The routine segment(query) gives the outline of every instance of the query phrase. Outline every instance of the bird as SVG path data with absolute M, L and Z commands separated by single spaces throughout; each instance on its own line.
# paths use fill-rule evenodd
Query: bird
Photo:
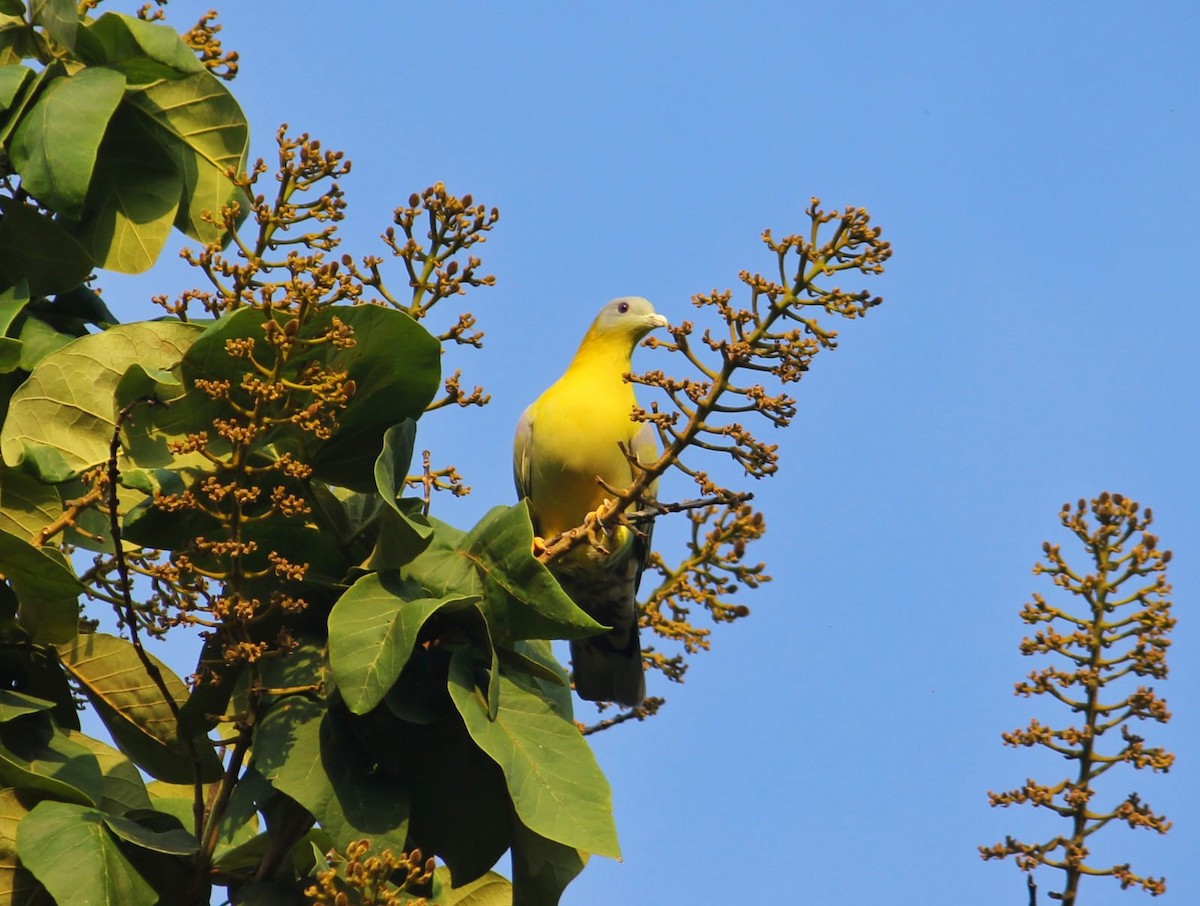
M 514 480 L 519 498 L 527 500 L 536 537 L 547 539 L 579 526 L 612 495 L 599 481 L 615 489 L 627 487 L 636 476 L 625 450 L 639 462 L 650 463 L 659 455 L 653 425 L 632 419 L 637 403 L 632 384 L 623 377 L 630 372 L 633 349 L 653 329 L 668 327 L 668 322 L 645 297 L 627 296 L 611 300 L 600 309 L 564 374 L 525 409 L 517 424 L 514 441 Z M 575 691 L 586 701 L 611 701 L 635 709 L 645 700 L 645 681 L 639 636 L 636 591 L 650 554 L 650 519 L 633 526 L 619 525 L 602 549 L 586 544 L 549 564 L 553 574 L 575 603 L 609 631 L 570 642 Z

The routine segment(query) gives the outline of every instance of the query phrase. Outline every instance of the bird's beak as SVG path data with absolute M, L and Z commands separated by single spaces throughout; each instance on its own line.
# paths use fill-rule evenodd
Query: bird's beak
M 666 317 L 658 313 L 655 313 L 647 316 L 647 321 L 648 329 L 665 328 L 669 326 L 669 323 Z

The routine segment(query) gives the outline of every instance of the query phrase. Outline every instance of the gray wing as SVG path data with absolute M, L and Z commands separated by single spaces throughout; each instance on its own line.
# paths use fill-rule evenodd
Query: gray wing
M 655 460 L 658 455 L 658 437 L 657 432 L 651 423 L 645 423 L 632 441 L 632 450 L 639 462 L 645 463 Z M 635 590 L 640 581 L 642 573 L 647 565 L 650 558 L 654 519 L 638 520 L 634 525 L 640 534 L 635 555 L 639 560 L 640 567 L 634 584 Z M 646 496 L 650 501 L 656 499 L 657 482 L 648 489 Z
M 533 404 L 525 409 L 517 423 L 514 439 L 513 468 L 514 485 L 519 499 L 524 499 L 531 496 L 531 469 L 533 417 L 532 412 Z

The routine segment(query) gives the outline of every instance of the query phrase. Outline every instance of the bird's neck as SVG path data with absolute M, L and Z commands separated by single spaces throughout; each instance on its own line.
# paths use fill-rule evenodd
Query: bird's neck
M 588 331 L 569 367 L 568 372 L 603 372 L 620 375 L 630 371 L 632 367 L 631 360 L 634 342 L 627 334 L 596 332 Z

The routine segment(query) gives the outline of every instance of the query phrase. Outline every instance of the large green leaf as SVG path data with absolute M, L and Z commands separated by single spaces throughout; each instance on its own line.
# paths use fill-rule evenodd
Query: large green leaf
M 428 544 L 433 532 L 427 518 L 421 511 L 421 504 L 416 500 L 400 500 L 406 488 L 406 480 L 411 462 L 416 434 L 416 421 L 412 418 L 408 418 L 384 432 L 382 450 L 374 463 L 374 476 L 376 488 L 381 498 L 398 518 L 389 518 L 386 523 L 388 530 L 387 556 L 400 561 L 397 566 L 407 562 Z
M 158 895 L 122 853 L 116 841 L 106 828 L 103 813 L 63 802 L 43 801 L 37 805 L 19 825 L 17 831 L 17 849 L 21 861 L 45 886 L 58 903 L 86 906 L 153 906 L 159 901 Z
M 500 649 L 501 661 L 504 671 L 510 678 L 544 698 L 554 710 L 566 719 L 573 720 L 573 705 L 568 673 L 554 655 L 549 640 L 524 640 L 515 642 L 511 649 Z
M 141 848 L 170 855 L 189 855 L 199 850 L 199 843 L 195 837 L 178 827 L 176 821 L 161 816 L 143 815 L 141 820 L 147 820 L 151 817 L 159 818 L 163 826 L 163 830 L 155 830 L 131 819 L 107 813 L 97 812 L 104 824 L 118 837 Z
M 58 727 L 63 731 L 80 729 L 79 714 L 76 705 L 75 695 L 55 652 L 39 647 L 31 647 L 27 649 L 10 649 L 6 658 L 16 659 L 16 664 L 6 663 L 5 668 L 10 670 L 9 675 L 21 677 L 20 687 L 22 691 L 42 699 L 55 702 L 51 714 Z
M 57 487 L 42 483 L 34 477 L 0 464 L 0 530 L 26 540 L 31 538 L 61 515 L 63 508 Z
M 92 806 L 103 800 L 103 777 L 99 761 L 88 748 L 79 744 L 57 729 L 45 714 L 31 714 L 0 724 L 0 785 L 33 792 L 66 801 Z
M 125 77 L 115 70 L 103 67 L 89 67 L 72 76 L 60 77 L 50 83 L 17 128 L 9 145 L 10 158 L 21 179 L 22 187 L 46 206 L 69 219 L 77 219 L 81 216 L 101 140 L 125 90 Z
M 548 840 L 516 822 L 512 852 L 512 865 L 514 902 L 520 906 L 557 906 L 566 887 L 585 867 L 588 853 Z
M 78 597 L 84 587 L 63 561 L 33 546 L 21 537 L 0 530 L 0 573 L 9 581 L 20 603 L 18 620 L 35 642 L 56 643 L 68 641 L 75 636 L 78 620 Z
M 19 340 L 8 335 L 13 326 L 30 301 L 30 295 L 27 282 L 23 278 L 0 294 L 0 373 L 8 373 L 19 367 L 22 344 Z
M 515 639 L 575 638 L 596 633 L 602 627 L 577 606 L 565 593 L 546 567 L 532 555 L 533 532 L 526 505 L 522 503 L 509 507 L 494 507 L 470 532 L 464 544 L 467 554 L 486 580 L 488 601 L 498 603 L 504 598 L 517 605 L 507 607 L 507 628 Z
M 431 519 L 436 534 L 429 546 L 404 569 L 406 573 L 419 581 L 431 594 L 481 594 L 491 633 L 497 644 L 507 646 L 519 639 L 566 639 L 587 637 L 604 629 L 569 599 L 549 571 L 532 555 L 533 532 L 524 503 L 511 507 L 495 507 L 465 536 L 447 535 L 443 524 Z
M 0 723 L 6 722 L 14 718 L 24 715 L 48 710 L 54 708 L 54 702 L 9 689 L 0 689 Z
M 346 703 L 354 713 L 363 714 L 376 707 L 395 682 L 407 662 L 421 630 L 427 620 L 442 608 L 459 609 L 479 598 L 458 596 L 428 597 L 419 584 L 388 575 L 372 574 L 361 578 L 341 596 L 329 616 L 329 647 L 330 665 Z
M 439 906 L 513 906 L 513 887 L 508 879 L 491 870 L 482 877 L 456 887 L 450 888 L 450 872 L 444 867 L 438 867 L 435 871 L 435 877 L 442 885 L 441 892 L 436 901 Z
M 52 219 L 35 208 L 12 198 L 0 196 L 0 283 L 11 285 L 22 279 L 27 280 L 29 291 L 36 296 L 68 291 L 87 277 L 93 266 L 91 258 L 77 240 Z
M 152 681 L 132 644 L 117 637 L 101 633 L 81 635 L 71 644 L 58 647 L 64 665 L 79 684 L 118 745 L 141 768 L 156 778 L 185 784 L 194 778 L 192 754 L 186 741 L 179 737 L 174 715 L 156 683 Z M 194 737 L 193 742 L 203 781 L 214 781 L 221 773 L 221 763 L 205 737 Z M 188 694 L 183 682 L 158 659 L 147 653 L 177 705 L 182 705 Z
M 416 435 L 416 420 L 409 418 L 386 430 L 383 439 L 383 447 L 374 465 L 374 475 L 376 487 L 385 502 L 397 512 L 403 514 L 398 505 L 398 500 L 406 488 L 406 479 L 411 463 Z
M 99 334 L 82 337 L 44 358 L 13 396 L 0 438 L 0 450 L 6 463 L 13 466 L 27 459 L 32 467 L 46 482 L 57 483 L 107 459 L 117 416 L 114 394 L 125 372 L 133 365 L 167 370 L 176 365 L 199 332 L 199 327 L 174 321 L 122 324 Z
M 335 317 L 354 330 L 354 346 L 340 349 L 327 342 L 315 343 L 291 359 L 286 377 L 296 382 L 309 366 L 344 373 L 357 387 L 347 406 L 337 413 L 337 427 L 331 439 L 322 442 L 287 423 L 262 436 L 262 444 L 273 442 L 292 450 L 298 445 L 315 454 L 310 458 L 318 477 L 332 484 L 361 491 L 376 491 L 374 470 L 387 432 L 405 419 L 418 417 L 436 392 L 440 374 L 440 343 L 405 313 L 373 305 L 328 307 L 314 314 L 297 333 L 300 340 L 312 340 L 328 332 Z M 210 325 L 184 356 L 180 372 L 188 386 L 196 379 L 231 381 L 235 403 L 253 405 L 249 395 L 238 396 L 247 361 L 229 356 L 227 343 L 232 340 L 256 340 L 258 361 L 271 361 L 272 352 L 263 339 L 263 325 L 268 315 L 256 309 L 242 308 Z M 175 434 L 210 428 L 213 416 L 225 414 L 224 404 L 193 394 L 155 417 L 164 432 Z M 299 398 L 305 406 L 311 401 L 306 395 Z
M 97 807 L 110 814 L 121 815 L 132 810 L 151 809 L 152 805 L 144 782 L 136 767 L 123 753 L 103 742 L 78 731 L 60 730 L 67 739 L 92 753 L 98 762 L 102 776 L 101 799 Z
M 32 23 L 44 27 L 53 39 L 67 49 L 73 49 L 78 28 L 79 17 L 74 0 L 27 0 Z
M 495 720 L 489 720 L 487 704 L 476 694 L 474 677 L 463 669 L 461 660 L 451 661 L 449 691 L 474 741 L 502 768 L 517 816 L 524 826 L 551 840 L 576 849 L 619 858 L 619 848 L 611 812 L 610 789 L 588 745 L 573 723 L 555 711 L 544 699 L 502 675 L 500 679 L 499 709 Z
M 253 767 L 279 789 L 309 811 L 340 847 L 363 836 L 375 839 L 379 846 L 401 851 L 405 846 L 409 797 L 404 786 L 376 771 L 374 762 L 354 740 L 343 719 L 328 710 L 325 702 L 313 692 L 275 696 L 268 704 L 267 711 L 255 727 Z M 282 659 L 272 661 L 264 672 L 264 684 L 269 688 L 300 688 L 319 684 L 321 677 L 322 651 L 310 643 Z
M 142 120 L 125 107 L 120 107 L 113 119 L 113 123 L 99 149 L 84 219 L 76 230 L 77 236 L 99 266 L 124 273 L 139 273 L 148 269 L 157 258 L 168 238 L 180 203 L 183 181 L 173 162 L 148 134 Z
M 159 81 L 129 92 L 127 99 L 146 120 L 151 132 L 168 154 L 183 178 L 184 185 L 175 225 L 190 237 L 207 243 L 221 238 L 225 231 L 203 219 L 204 211 L 216 216 L 220 208 L 240 196 L 226 174 L 227 168 L 244 169 L 249 140 L 248 126 L 242 109 L 220 80 L 207 71 L 201 71 L 182 79 Z
M 89 65 L 106 65 L 123 73 L 131 84 L 143 84 L 162 79 L 176 79 L 203 71 L 205 67 L 173 28 L 119 13 L 107 12 L 81 29 L 77 36 L 78 54 Z
M 17 857 L 16 842 L 17 828 L 34 803 L 33 797 L 25 796 L 30 801 L 27 806 L 15 789 L 0 789 L 0 906 L 44 906 L 50 902 L 43 888 L 29 872 L 20 865 Z
M 512 805 L 501 769 L 473 741 L 450 704 L 451 714 L 429 726 L 416 726 L 392 719 L 381 718 L 379 710 L 356 723 L 356 729 L 383 761 L 382 770 L 401 781 L 417 778 L 409 784 L 411 797 L 409 837 L 425 854 L 443 860 L 459 885 L 485 875 L 512 843 Z
M 406 419 L 418 419 L 440 387 L 441 343 L 405 313 L 375 305 L 339 306 L 326 310 L 324 317 L 341 319 L 354 330 L 355 346 L 337 351 L 326 360 L 327 367 L 347 370 L 358 387 L 348 406 L 338 416 L 339 428 L 331 440 L 322 446 L 312 462 L 318 474 L 333 483 L 360 490 L 375 490 L 374 471 L 387 431 Z M 322 319 L 311 326 L 323 330 L 326 322 Z
M 42 359 L 78 338 L 79 334 L 71 334 L 60 331 L 39 317 L 29 317 L 20 319 L 19 333 L 17 338 L 20 344 L 20 355 L 19 368 L 31 372 Z
M 25 114 L 38 98 L 46 86 L 67 73 L 65 65 L 61 61 L 55 60 L 37 72 L 14 97 L 5 116 L 0 122 L 0 147 L 6 147 L 12 135 L 23 120 Z M 23 27 L 24 23 L 19 23 L 14 27 L 0 15 L 0 63 L 11 65 L 19 63 L 23 57 L 36 56 L 36 52 L 26 53 L 39 38 L 33 36 Z
M 21 90 L 25 87 L 26 82 L 33 77 L 34 71 L 25 66 L 18 64 L 0 66 L 0 110 L 6 110 L 12 106 Z

